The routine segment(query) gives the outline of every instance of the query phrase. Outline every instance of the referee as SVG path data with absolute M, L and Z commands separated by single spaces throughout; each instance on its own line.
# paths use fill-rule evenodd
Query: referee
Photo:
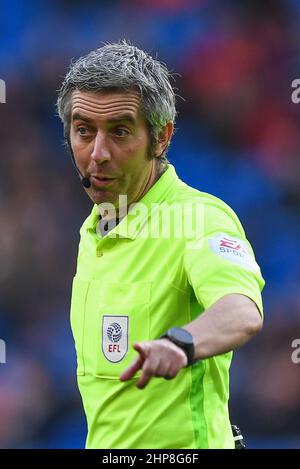
M 174 92 L 170 83 L 170 75 L 165 66 L 141 50 L 123 41 L 94 50 L 71 65 L 60 90 L 57 105 L 72 159 L 86 192 L 95 205 L 81 228 L 77 268 L 72 290 L 71 323 L 76 348 L 78 383 L 88 423 L 87 448 L 167 449 L 234 448 L 234 443 L 228 411 L 229 385 L 229 370 L 233 350 L 241 346 L 261 330 L 263 310 L 261 296 L 264 281 L 240 222 L 233 210 L 216 197 L 192 188 L 179 179 L 174 168 L 167 160 L 167 150 L 172 137 L 176 113 Z

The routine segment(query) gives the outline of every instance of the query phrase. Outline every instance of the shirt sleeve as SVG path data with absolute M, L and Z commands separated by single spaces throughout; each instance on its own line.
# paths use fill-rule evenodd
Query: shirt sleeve
M 243 294 L 255 302 L 262 316 L 263 314 L 263 307 L 261 293 L 265 283 L 250 244 L 246 238 L 241 224 L 235 213 L 225 204 L 221 202 L 204 205 L 203 229 L 197 238 L 187 243 L 184 258 L 184 264 L 188 280 L 194 291 L 198 301 L 206 310 L 219 299 L 228 294 Z

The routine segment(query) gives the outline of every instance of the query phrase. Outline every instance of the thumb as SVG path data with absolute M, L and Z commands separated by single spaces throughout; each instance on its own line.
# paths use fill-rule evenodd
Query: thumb
M 144 342 L 140 343 L 137 343 L 133 344 L 133 348 L 140 354 L 140 357 L 144 362 L 146 359 L 150 354 L 151 349 L 150 344 L 147 343 L 149 342 Z

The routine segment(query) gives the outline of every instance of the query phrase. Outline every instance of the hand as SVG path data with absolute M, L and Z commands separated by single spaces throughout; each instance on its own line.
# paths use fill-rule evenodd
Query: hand
M 142 374 L 136 384 L 139 389 L 143 389 L 148 383 L 153 376 L 159 377 L 163 377 L 166 379 L 171 379 L 175 377 L 181 369 L 187 365 L 187 358 L 185 352 L 179 347 L 167 339 L 161 339 L 157 340 L 149 341 L 134 344 L 133 348 L 140 354 L 122 374 L 120 377 L 120 381 L 126 381 L 132 378 L 139 369 L 142 369 Z

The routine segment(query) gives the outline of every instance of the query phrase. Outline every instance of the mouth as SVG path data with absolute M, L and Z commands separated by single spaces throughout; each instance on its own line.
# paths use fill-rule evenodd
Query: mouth
M 107 186 L 111 184 L 115 181 L 115 178 L 102 177 L 94 176 L 92 175 L 90 178 L 91 183 L 95 186 L 98 187 L 103 187 Z

